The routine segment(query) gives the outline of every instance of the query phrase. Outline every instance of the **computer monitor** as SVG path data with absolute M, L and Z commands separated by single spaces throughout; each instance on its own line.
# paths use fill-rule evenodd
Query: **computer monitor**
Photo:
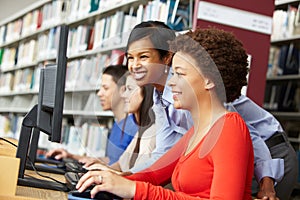
M 46 66 L 45 68 L 41 69 L 38 99 L 38 104 L 33 107 L 25 116 L 23 120 L 19 140 L 16 157 L 20 159 L 20 164 L 18 181 L 18 185 L 22 185 L 50 189 L 66 191 L 68 190 L 65 185 L 52 181 L 47 181 L 29 177 L 24 177 L 25 168 L 28 161 L 29 154 L 29 150 L 37 149 L 39 132 L 41 131 L 45 133 L 49 136 L 49 141 L 54 142 L 60 142 L 61 138 L 61 132 L 63 113 L 66 71 L 67 59 L 66 55 L 68 35 L 68 26 L 63 24 L 60 28 L 60 36 L 58 50 L 58 55 L 56 60 L 56 64 Z

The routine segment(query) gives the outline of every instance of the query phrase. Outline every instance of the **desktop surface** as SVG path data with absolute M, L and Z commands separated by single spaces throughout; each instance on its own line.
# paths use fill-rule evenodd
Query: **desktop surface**
M 16 197 L 28 197 L 32 198 L 43 199 L 47 200 L 48 199 L 50 200 L 57 199 L 61 200 L 68 199 L 68 193 L 66 192 L 51 190 L 37 188 L 24 186 L 18 186 L 20 185 L 17 186 Z M 63 175 L 47 173 L 43 173 L 43 174 L 51 177 L 63 182 L 65 181 L 65 179 Z M 40 178 L 35 172 L 30 170 L 26 170 L 25 173 L 25 174 L 29 174 L 28 175 Z

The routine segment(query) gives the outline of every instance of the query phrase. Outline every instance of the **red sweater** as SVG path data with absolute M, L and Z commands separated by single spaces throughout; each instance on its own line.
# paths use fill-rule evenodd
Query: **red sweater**
M 184 155 L 189 139 L 195 131 L 192 127 L 179 142 L 155 163 L 152 166 L 145 170 L 127 177 L 132 180 L 136 180 L 136 191 L 134 199 L 159 199 L 163 200 L 170 199 L 220 199 L 229 200 L 233 199 L 238 200 L 251 200 L 251 184 L 254 166 L 253 161 L 253 152 L 252 143 L 248 129 L 241 117 L 236 113 L 228 113 L 219 119 L 208 132 L 205 136 L 190 153 Z M 171 180 L 175 191 L 168 190 L 158 185 L 163 185 Z

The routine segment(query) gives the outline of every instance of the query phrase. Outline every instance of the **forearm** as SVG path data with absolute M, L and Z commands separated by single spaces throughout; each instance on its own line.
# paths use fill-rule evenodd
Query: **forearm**
M 276 182 L 279 182 L 282 178 L 284 174 L 284 161 L 281 159 L 273 159 L 272 157 L 269 149 L 262 138 L 260 136 L 255 128 L 247 124 L 250 131 L 250 135 L 252 140 L 254 153 L 254 174 L 257 181 L 259 184 L 263 177 L 269 177 L 273 178 Z
M 119 162 L 116 162 L 111 165 L 110 166 L 111 169 L 122 172 Z
M 268 177 L 272 178 L 275 182 L 279 182 L 283 178 L 284 172 L 284 160 L 282 159 L 272 159 L 268 160 L 264 160 L 256 161 L 255 164 L 254 174 L 256 179 L 259 184 L 264 177 Z
M 68 158 L 70 158 L 78 161 L 79 160 L 85 157 L 86 156 L 82 156 L 74 154 L 68 153 L 67 159 Z
M 149 199 L 166 200 L 164 199 L 173 200 L 202 200 L 206 199 L 208 200 L 208 198 L 201 198 L 198 196 L 192 196 L 188 194 L 186 194 L 182 192 L 175 192 L 171 190 L 163 188 L 164 187 L 159 186 L 155 186 L 149 183 L 136 181 L 136 187 L 134 199 Z

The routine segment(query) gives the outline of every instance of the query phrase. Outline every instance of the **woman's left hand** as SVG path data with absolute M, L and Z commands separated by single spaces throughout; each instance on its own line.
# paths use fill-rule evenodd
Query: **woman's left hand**
M 85 190 L 93 184 L 97 185 L 91 190 L 91 197 L 94 198 L 97 193 L 101 191 L 106 191 L 114 194 L 120 197 L 125 198 L 133 198 L 135 194 L 136 186 L 135 182 L 127 179 L 121 176 L 109 171 L 89 171 L 81 177 L 77 185 L 76 184 L 76 189 L 80 192 L 86 191 Z

